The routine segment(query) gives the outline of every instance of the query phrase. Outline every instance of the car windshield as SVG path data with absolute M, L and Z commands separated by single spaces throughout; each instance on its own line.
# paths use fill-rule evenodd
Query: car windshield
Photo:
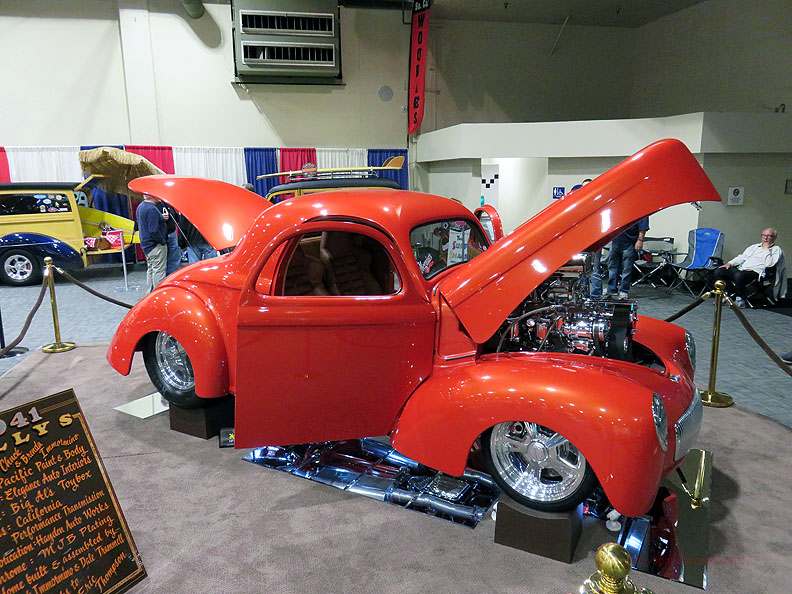
M 487 249 L 488 243 L 480 229 L 473 222 L 462 219 L 448 219 L 421 225 L 413 229 L 410 234 L 410 241 L 414 256 L 424 277 L 428 279 L 447 268 L 460 263 L 468 262 Z

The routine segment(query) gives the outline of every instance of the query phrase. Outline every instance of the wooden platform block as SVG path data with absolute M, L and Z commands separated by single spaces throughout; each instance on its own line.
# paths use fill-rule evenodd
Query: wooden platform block
M 495 542 L 548 558 L 569 563 L 571 562 L 582 531 L 582 504 L 572 511 L 555 513 L 542 512 L 525 507 L 502 495 L 498 503 L 494 538 Z
M 212 399 L 204 408 L 183 408 L 171 404 L 169 409 L 170 413 L 170 426 L 171 430 L 206 439 L 213 437 L 219 434 L 221 428 L 234 427 L 234 399 L 231 395 L 222 398 Z

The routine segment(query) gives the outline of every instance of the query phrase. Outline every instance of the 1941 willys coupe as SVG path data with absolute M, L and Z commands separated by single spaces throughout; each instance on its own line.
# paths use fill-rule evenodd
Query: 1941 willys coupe
M 537 214 L 510 234 L 491 241 L 475 214 L 451 199 L 400 190 L 349 190 L 296 198 L 272 206 L 250 192 L 216 181 L 170 176 L 143 177 L 129 184 L 133 190 L 160 198 L 183 212 L 217 248 L 237 247 L 231 253 L 181 269 L 138 303 L 120 324 L 108 351 L 108 360 L 119 373 L 128 375 L 135 350 L 141 350 L 153 383 L 174 405 L 197 406 L 209 399 L 235 394 L 235 446 L 283 445 L 387 435 L 398 452 L 454 477 L 464 473 L 472 446 L 479 443 L 490 473 L 513 499 L 542 510 L 567 510 L 583 501 L 599 482 L 612 505 L 625 516 L 645 514 L 656 496 L 659 480 L 677 466 L 697 437 L 702 416 L 701 401 L 693 382 L 695 354 L 690 336 L 680 327 L 636 313 L 634 302 L 588 301 L 576 278 L 563 268 L 576 254 L 602 244 L 639 219 L 674 204 L 721 199 L 695 159 L 679 141 L 665 139 L 650 146 Z

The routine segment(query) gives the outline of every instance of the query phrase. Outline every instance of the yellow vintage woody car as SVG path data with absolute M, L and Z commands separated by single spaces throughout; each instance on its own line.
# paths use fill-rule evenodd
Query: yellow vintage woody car
M 0 183 L 0 281 L 10 285 L 33 284 L 40 279 L 45 256 L 51 256 L 55 265 L 72 269 L 85 267 L 98 259 L 93 256 L 121 252 L 121 236 L 125 247 L 140 241 L 134 231 L 134 222 L 123 217 L 92 208 L 93 202 L 90 189 L 96 181 L 94 175 L 81 183 L 46 182 Z

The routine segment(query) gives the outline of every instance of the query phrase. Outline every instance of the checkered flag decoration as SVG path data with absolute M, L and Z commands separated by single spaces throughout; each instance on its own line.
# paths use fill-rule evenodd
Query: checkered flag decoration
M 498 165 L 482 165 L 481 192 L 482 204 L 489 204 L 497 208 L 498 203 L 499 185 L 499 169 Z

